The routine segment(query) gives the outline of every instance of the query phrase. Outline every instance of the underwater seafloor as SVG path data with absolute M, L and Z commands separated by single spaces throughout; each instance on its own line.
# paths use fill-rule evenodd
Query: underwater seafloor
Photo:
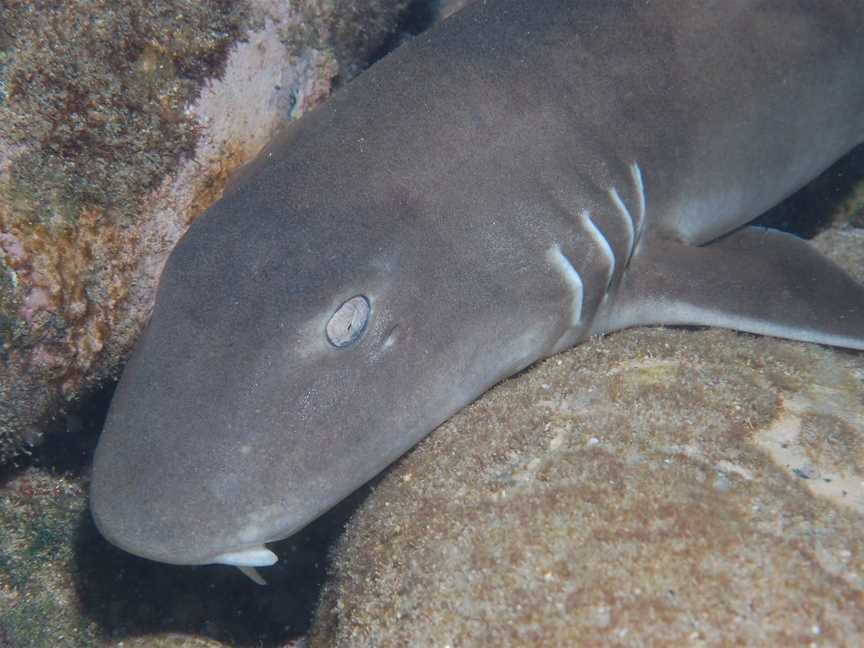
M 229 567 L 173 567 L 136 558 L 111 546 L 97 533 L 87 510 L 88 470 L 111 393 L 111 382 L 79 401 L 69 414 L 45 430 L 41 444 L 0 468 L 0 648 L 132 646 L 215 647 L 466 645 L 572 645 L 575 640 L 632 645 L 656 642 L 697 645 L 802 643 L 820 645 L 864 644 L 864 354 L 713 330 L 648 328 L 614 334 L 549 359 L 502 383 L 439 429 L 380 478 L 297 535 L 273 546 L 281 561 L 264 572 L 269 586 L 259 587 Z M 864 281 L 864 150 L 861 146 L 818 179 L 763 218 L 763 222 L 811 238 L 819 248 Z

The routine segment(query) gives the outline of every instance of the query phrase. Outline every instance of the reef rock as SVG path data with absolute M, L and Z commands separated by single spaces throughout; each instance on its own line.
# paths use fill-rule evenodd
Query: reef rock
M 228 174 L 256 153 L 278 128 L 326 98 L 334 81 L 360 68 L 394 30 L 405 1 L 364 2 L 362 8 L 345 0 L 306 0 L 296 3 L 262 0 L 192 3 L 180 1 L 107 3 L 102 0 L 77 0 L 63 3 L 4 3 L 0 9 L 0 180 L 0 463 L 39 438 L 72 399 L 116 373 L 150 314 L 158 278 L 167 255 L 192 221 L 220 196 Z
M 382 478 L 353 518 L 336 549 L 311 639 L 311 646 L 662 645 L 860 645 L 864 637 L 864 354 L 716 330 L 640 329 L 613 334 L 554 357 L 501 384 L 438 429 Z M 860 277 L 864 268 L 863 231 L 847 228 L 826 231 L 815 242 Z

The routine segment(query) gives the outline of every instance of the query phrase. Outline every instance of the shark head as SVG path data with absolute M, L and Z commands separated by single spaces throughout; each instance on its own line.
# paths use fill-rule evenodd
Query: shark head
M 497 382 L 540 357 L 556 338 L 560 314 L 542 315 L 541 303 L 567 298 L 567 286 L 553 276 L 545 290 L 518 278 L 532 274 L 489 245 L 430 216 L 405 192 L 378 193 L 302 191 L 303 177 L 296 177 L 294 200 L 288 205 L 270 184 L 286 176 L 281 164 L 273 163 L 195 222 L 171 255 L 162 274 L 152 317 L 121 377 L 95 457 L 91 502 L 96 525 L 111 542 L 133 554 L 172 564 L 225 563 L 247 568 L 271 563 L 276 559 L 264 544 L 292 535 L 375 475 L 443 421 Z M 549 264 L 540 252 L 535 259 L 541 269 Z

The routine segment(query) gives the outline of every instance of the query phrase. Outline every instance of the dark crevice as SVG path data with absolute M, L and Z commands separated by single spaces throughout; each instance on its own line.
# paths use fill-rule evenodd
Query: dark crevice
M 860 145 L 835 163 L 819 176 L 801 189 L 759 217 L 751 224 L 778 229 L 807 239 L 811 239 L 832 226 L 836 207 L 852 193 L 853 186 L 864 178 L 864 145 Z M 856 221 L 850 225 L 859 225 Z M 863 215 L 861 225 L 864 225 Z

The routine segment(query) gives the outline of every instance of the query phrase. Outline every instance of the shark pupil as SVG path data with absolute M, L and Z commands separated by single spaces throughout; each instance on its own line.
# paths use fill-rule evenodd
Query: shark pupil
M 368 299 L 361 294 L 343 302 L 331 317 L 326 326 L 326 335 L 328 340 L 334 347 L 345 348 L 357 342 L 362 336 L 366 329 L 371 308 Z

